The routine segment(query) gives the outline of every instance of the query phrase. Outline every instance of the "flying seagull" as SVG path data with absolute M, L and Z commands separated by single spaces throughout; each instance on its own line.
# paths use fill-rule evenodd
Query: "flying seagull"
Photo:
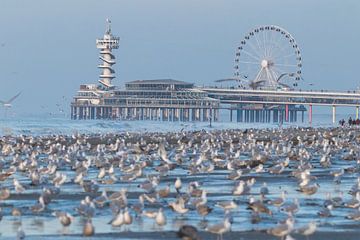
M 21 93 L 20 91 L 19 93 L 7 101 L 4 101 L 0 100 L 0 105 L 1 103 L 3 107 L 10 108 L 12 107 L 12 103 Z

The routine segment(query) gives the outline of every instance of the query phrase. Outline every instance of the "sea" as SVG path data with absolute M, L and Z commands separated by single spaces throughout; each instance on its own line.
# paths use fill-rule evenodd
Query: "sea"
M 0 135 L 30 135 L 37 136 L 59 134 L 67 135 L 76 133 L 87 134 L 129 132 L 167 132 L 190 131 L 202 130 L 231 129 L 264 128 L 295 127 L 333 127 L 338 126 L 338 122 L 341 118 L 346 120 L 351 116 L 353 119 L 355 116 L 348 113 L 340 114 L 336 115 L 336 122 L 332 123 L 332 116 L 329 114 L 314 114 L 311 125 L 308 121 L 307 115 L 305 113 L 304 122 L 301 122 L 301 116 L 298 114 L 298 122 L 294 123 L 290 123 L 284 122 L 283 124 L 275 123 L 259 123 L 229 122 L 229 113 L 221 113 L 219 121 L 210 123 L 211 122 L 175 122 L 151 121 L 115 120 L 71 120 L 69 116 L 64 115 L 50 116 L 45 116 L 41 115 L 37 116 L 12 117 L 0 117 Z

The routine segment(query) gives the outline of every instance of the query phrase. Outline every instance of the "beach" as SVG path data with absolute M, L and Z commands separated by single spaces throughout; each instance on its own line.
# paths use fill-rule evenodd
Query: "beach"
M 170 132 L 126 132 L 115 134 L 87 134 L 27 136 L 4 136 L 0 138 L 1 154 L 1 190 L 10 189 L 10 196 L 0 202 L 3 216 L 0 231 L 2 238 L 11 239 L 17 235 L 20 227 L 29 239 L 56 237 L 64 239 L 82 239 L 84 223 L 90 219 L 95 228 L 94 239 L 116 238 L 129 239 L 177 239 L 176 233 L 182 225 L 196 226 L 201 239 L 217 239 L 217 234 L 207 232 L 207 227 L 221 223 L 226 215 L 220 203 L 233 201 L 237 206 L 230 209 L 231 228 L 223 234 L 224 239 L 277 239 L 268 231 L 284 223 L 278 223 L 290 218 L 294 221 L 293 225 L 287 225 L 289 235 L 296 239 L 306 239 L 297 231 L 312 222 L 316 223 L 316 230 L 310 239 L 341 239 L 357 239 L 359 222 L 348 217 L 357 212 L 357 207 L 349 207 L 346 203 L 356 200 L 357 187 L 360 134 L 358 128 L 300 128 L 290 127 L 281 129 L 270 128 L 258 129 L 205 130 Z M 113 227 L 109 222 L 120 211 L 128 211 L 132 217 L 132 223 Z M 198 215 L 196 201 L 205 201 L 203 196 L 192 194 L 195 189 L 206 191 L 205 203 L 212 211 L 205 217 Z M 58 193 L 46 195 L 50 199 L 42 211 L 34 212 L 32 208 L 47 189 L 58 189 Z M 160 227 L 153 219 L 146 216 L 146 212 L 157 211 L 161 208 L 165 209 L 166 223 Z M 73 222 L 64 228 L 53 214 L 57 210 L 73 215 Z M 184 208 L 189 210 L 183 214 L 171 210 L 170 203 L 178 204 L 179 198 L 185 201 Z M 94 204 L 105 190 L 107 198 L 103 207 Z M 270 202 L 281 197 L 282 192 L 286 192 L 286 197 L 280 206 L 274 206 Z M 285 206 L 294 203 L 296 198 L 298 210 L 288 213 Z M 139 213 L 133 209 L 139 204 L 139 197 L 147 195 Z M 89 201 L 85 213 L 80 211 L 81 202 L 88 197 Z M 333 205 L 327 217 L 320 214 L 329 204 Z M 263 204 L 272 214 L 263 211 L 251 204 Z M 159 191 L 168 187 L 170 192 L 164 197 L 159 197 Z M 118 194 L 122 203 L 115 203 L 109 197 Z M 242 181 L 245 191 L 234 193 Z M 181 179 L 181 189 L 175 189 L 176 179 Z M 315 192 L 309 194 L 306 189 L 317 185 Z M 17 192 L 14 179 L 24 188 Z M 14 207 L 21 212 L 21 216 L 13 216 Z M 269 193 L 260 193 L 265 182 Z M 63 178 L 59 186 L 56 182 L 56 178 Z M 151 182 L 151 188 L 141 187 Z M 105 172 L 104 176 L 98 176 L 101 171 Z M 259 217 L 254 222 L 254 214 Z M 93 187 L 90 191 L 85 186 Z M 324 156 L 329 158 L 325 163 Z M 298 177 L 303 172 L 304 177 Z

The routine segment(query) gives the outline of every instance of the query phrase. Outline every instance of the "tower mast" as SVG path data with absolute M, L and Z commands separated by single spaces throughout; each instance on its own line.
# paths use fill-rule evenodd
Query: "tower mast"
M 111 67 L 116 63 L 115 58 L 115 57 L 112 53 L 112 49 L 118 49 L 119 46 L 119 42 L 120 38 L 118 37 L 113 36 L 111 32 L 111 21 L 108 19 L 106 19 L 107 24 L 106 31 L 102 39 L 97 39 L 96 42 L 96 47 L 101 50 L 100 51 L 100 55 L 99 57 L 102 62 L 98 66 L 102 71 L 99 77 L 99 82 L 105 91 L 106 90 L 111 89 L 113 88 L 112 81 L 115 77 L 114 73 L 115 73 L 114 69 Z

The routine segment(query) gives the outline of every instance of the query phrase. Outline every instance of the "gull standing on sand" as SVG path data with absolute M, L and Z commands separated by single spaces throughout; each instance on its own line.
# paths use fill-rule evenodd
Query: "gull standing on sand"
M 15 189 L 15 190 L 17 193 L 21 193 L 25 191 L 25 189 L 20 183 L 17 179 L 14 178 L 13 182 Z
M 121 227 L 124 223 L 124 215 L 123 210 L 120 210 L 118 213 L 109 223 L 110 224 L 114 227 Z
M 16 239 L 18 240 L 22 240 L 25 239 L 25 235 L 26 236 L 24 231 L 20 225 L 17 231 Z
M 158 212 L 155 218 L 155 221 L 157 225 L 162 226 L 166 224 L 166 218 L 163 212 L 163 208 L 160 208 L 158 211 Z
M 178 193 L 180 193 L 180 190 L 182 186 L 182 183 L 180 177 L 177 177 L 177 178 L 174 185 L 177 192 Z
M 62 225 L 65 226 L 65 227 L 70 225 L 74 219 L 70 214 L 66 212 L 57 211 L 52 214 L 57 217 Z
M 39 213 L 43 211 L 44 211 L 44 210 L 46 206 L 44 202 L 44 200 L 43 196 L 40 196 L 38 200 L 38 201 L 39 202 L 34 205 L 30 207 L 30 208 L 33 213 Z
M 1 188 L 0 191 L 0 200 L 5 200 L 10 197 L 10 189 L 8 188 Z
M 230 231 L 231 225 L 231 224 L 228 218 L 225 218 L 222 223 L 221 223 L 206 227 L 205 230 L 212 233 L 217 234 L 218 234 L 218 239 L 221 240 L 223 239 L 223 234 L 229 231 Z
M 358 209 L 354 210 L 347 215 L 346 218 L 349 219 L 357 221 L 360 221 L 360 206 Z
M 124 211 L 124 224 L 127 225 L 131 225 L 133 220 L 132 216 L 129 211 L 127 206 Z
M 309 236 L 315 233 L 317 226 L 318 225 L 314 222 L 309 222 L 309 224 L 308 225 L 303 227 L 296 230 L 296 232 L 302 235 L 306 236 L 307 240 L 309 239 Z
M 282 238 L 289 234 L 290 234 L 293 229 L 294 224 L 294 220 L 292 217 L 288 217 L 290 218 L 286 219 L 285 223 L 280 224 L 274 227 L 267 230 L 267 233 L 272 235 L 278 237 Z
M 92 223 L 91 219 L 88 219 L 85 223 L 83 227 L 83 235 L 86 236 L 90 236 L 94 235 L 95 231 L 95 228 Z
M 178 213 L 183 214 L 187 213 L 190 210 L 186 208 L 185 208 L 184 204 L 184 200 L 181 198 L 179 198 L 178 202 L 170 202 L 169 205 L 172 210 Z
M 287 192 L 286 191 L 282 191 L 281 196 L 280 198 L 277 198 L 273 200 L 269 200 L 269 204 L 272 205 L 277 206 L 275 207 L 280 207 L 284 204 L 286 200 L 286 196 Z
M 227 201 L 217 202 L 215 206 L 222 208 L 224 210 L 229 210 L 236 209 L 238 206 L 234 200 L 230 201 Z

